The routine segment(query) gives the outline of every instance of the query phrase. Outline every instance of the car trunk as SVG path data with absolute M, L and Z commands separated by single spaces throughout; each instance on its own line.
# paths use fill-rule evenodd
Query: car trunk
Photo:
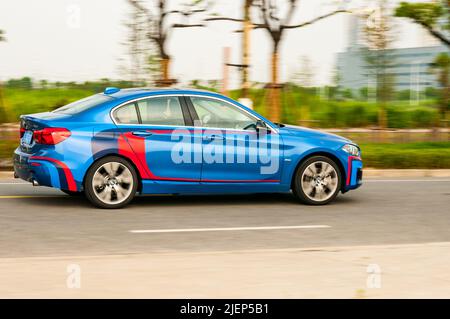
M 27 115 L 22 115 L 20 118 L 20 135 L 21 137 L 20 148 L 22 152 L 30 154 L 35 153 L 39 148 L 52 146 L 54 145 L 43 145 L 34 143 L 33 137 L 31 137 L 30 143 L 25 143 L 24 138 L 23 138 L 26 133 L 32 135 L 35 131 L 42 130 L 43 128 L 59 126 L 57 123 L 70 117 L 71 115 L 59 113 L 47 112 L 43 113 L 39 113 Z

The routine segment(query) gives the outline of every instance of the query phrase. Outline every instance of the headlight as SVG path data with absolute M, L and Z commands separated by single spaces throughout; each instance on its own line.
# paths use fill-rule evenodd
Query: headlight
M 356 146 L 351 144 L 347 144 L 342 147 L 342 148 L 344 151 L 353 156 L 360 156 L 360 149 Z

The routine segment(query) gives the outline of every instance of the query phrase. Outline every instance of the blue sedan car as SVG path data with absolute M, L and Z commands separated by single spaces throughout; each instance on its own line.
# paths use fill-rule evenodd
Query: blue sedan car
M 359 147 L 345 138 L 305 128 L 274 123 L 235 101 L 218 94 L 204 91 L 171 89 L 126 89 L 108 88 L 103 92 L 48 112 L 21 116 L 20 143 L 14 154 L 14 165 L 15 177 L 40 185 L 57 188 L 70 195 L 84 194 L 95 205 L 102 208 L 120 208 L 130 203 L 136 194 L 216 194 L 283 193 L 292 192 L 301 202 L 312 205 L 323 205 L 333 200 L 337 195 L 359 187 L 362 182 L 362 164 Z

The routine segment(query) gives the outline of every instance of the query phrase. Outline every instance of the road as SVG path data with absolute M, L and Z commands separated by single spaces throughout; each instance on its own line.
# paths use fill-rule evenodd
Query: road
M 349 246 L 410 244 L 441 242 L 450 242 L 450 178 L 400 179 L 368 179 L 360 189 L 339 196 L 335 202 L 325 207 L 312 207 L 299 204 L 288 194 L 233 196 L 140 196 L 124 210 L 104 210 L 93 208 L 83 197 L 70 197 L 57 190 L 43 187 L 35 187 L 17 180 L 5 179 L 0 180 L 0 257 L 82 256 L 166 252 L 199 252 Z

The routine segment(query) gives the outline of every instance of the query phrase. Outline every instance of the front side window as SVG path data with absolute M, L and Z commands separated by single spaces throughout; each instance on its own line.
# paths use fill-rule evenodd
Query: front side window
M 179 101 L 178 97 L 173 96 L 169 97 L 158 97 L 137 101 L 139 111 L 142 122 L 142 124 L 147 125 L 161 125 L 180 126 L 184 126 L 185 124 L 181 105 Z
M 136 111 L 136 107 L 134 103 L 131 103 L 120 107 L 114 111 L 114 117 L 117 123 L 120 124 L 139 124 L 138 116 Z
M 203 97 L 190 97 L 191 100 L 200 122 L 201 127 L 232 129 L 250 129 L 255 127 L 257 119 L 240 109 L 226 102 L 214 99 Z

